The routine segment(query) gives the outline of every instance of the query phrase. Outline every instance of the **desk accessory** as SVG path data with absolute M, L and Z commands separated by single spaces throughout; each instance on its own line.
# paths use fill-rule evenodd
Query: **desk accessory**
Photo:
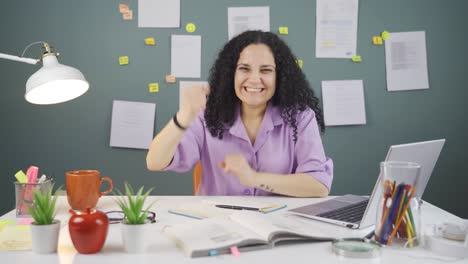
M 32 248 L 33 252 L 41 254 L 53 253 L 57 251 L 59 233 L 60 229 L 60 220 L 55 219 L 56 211 L 56 202 L 58 197 L 57 193 L 60 191 L 60 187 L 56 190 L 54 195 L 52 195 L 52 191 L 54 184 L 53 184 L 44 192 L 40 189 L 35 189 L 33 193 L 34 197 L 33 204 L 29 208 L 29 212 L 34 220 L 30 226 L 31 230 Z
M 0 53 L 0 58 L 32 64 L 38 64 L 41 60 L 44 66 L 40 69 L 29 78 L 26 84 L 25 100 L 33 104 L 46 105 L 59 103 L 68 101 L 80 96 L 88 90 L 89 84 L 81 72 L 74 68 L 59 63 L 57 59 L 59 53 L 55 52 L 51 46 L 47 43 L 42 41 L 38 41 L 30 44 L 24 50 L 21 56 L 17 56 Z M 28 48 L 35 44 L 43 44 L 43 53 L 39 59 L 32 59 L 23 57 Z
M 421 241 L 420 204 L 420 197 L 415 196 L 416 192 L 416 185 L 422 167 L 417 163 L 413 162 L 389 161 L 385 161 L 380 163 L 382 181 L 381 179 L 382 189 L 380 205 L 377 209 L 377 218 L 375 230 L 375 240 L 384 245 L 391 246 L 398 246 L 407 248 L 411 248 L 419 245 Z
M 375 258 L 380 256 L 381 252 L 381 245 L 375 241 L 365 238 L 343 238 L 345 239 L 340 239 L 332 241 L 332 248 L 334 253 L 340 256 L 355 258 Z
M 68 210 L 72 215 L 68 223 L 70 236 L 74 246 L 79 253 L 86 254 L 91 254 L 99 252 L 102 249 L 106 239 L 109 227 L 109 221 L 106 214 L 98 210 L 88 208 L 86 211 L 78 211 Z
M 464 224 L 463 222 L 455 223 L 447 222 L 439 224 L 428 226 L 425 233 L 425 247 L 430 250 L 442 255 L 451 257 L 462 258 L 468 258 L 468 220 L 464 220 Z
M 125 189 L 125 193 L 123 193 L 117 189 L 116 191 L 119 196 L 116 199 L 117 204 L 123 212 L 125 216 L 121 226 L 122 228 L 122 237 L 125 250 L 129 253 L 145 253 L 147 245 L 145 241 L 144 237 L 147 232 L 151 222 L 147 219 L 149 211 L 154 202 L 151 203 L 144 209 L 145 201 L 154 188 L 151 188 L 144 192 L 144 187 L 139 188 L 136 194 L 133 188 L 129 183 L 125 182 L 124 185 Z

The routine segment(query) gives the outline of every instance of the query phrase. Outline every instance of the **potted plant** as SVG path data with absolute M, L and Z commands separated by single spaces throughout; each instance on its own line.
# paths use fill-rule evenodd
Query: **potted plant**
M 148 219 L 149 210 L 154 202 L 150 203 L 144 210 L 144 205 L 147 198 L 153 189 L 152 187 L 144 193 L 144 185 L 135 193 L 133 188 L 129 183 L 125 182 L 124 185 L 125 189 L 125 193 L 123 193 L 119 190 L 115 190 L 119 196 L 116 200 L 124 215 L 124 218 L 122 222 L 122 236 L 125 250 L 129 253 L 143 253 L 146 249 L 146 245 L 144 235 L 150 222 Z
M 60 187 L 56 190 L 54 195 L 52 195 L 53 184 L 45 190 L 41 188 L 36 188 L 33 193 L 33 204 L 28 208 L 31 216 L 34 220 L 31 224 L 31 230 L 32 248 L 33 252 L 41 254 L 53 253 L 57 251 L 59 233 L 60 229 L 60 220 L 55 219 L 56 211 L 56 202 L 59 195 L 57 195 L 61 188 Z

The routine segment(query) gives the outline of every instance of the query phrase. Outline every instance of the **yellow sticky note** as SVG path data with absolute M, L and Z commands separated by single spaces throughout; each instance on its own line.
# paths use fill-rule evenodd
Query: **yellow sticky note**
M 120 13 L 123 13 L 128 11 L 129 9 L 128 5 L 126 4 L 124 4 L 120 3 L 119 5 L 119 9 Z
M 28 178 L 27 177 L 21 169 L 20 171 L 18 171 L 15 175 L 15 176 L 18 181 L 18 182 L 22 183 L 26 183 L 28 182 Z
M 149 45 L 154 46 L 155 44 L 155 39 L 151 37 L 152 38 L 145 38 L 144 41 L 146 45 Z
M 159 92 L 159 84 L 157 83 L 149 83 L 149 92 L 151 93 L 155 93 Z
M 381 34 L 381 36 L 383 40 L 387 40 L 389 38 L 389 34 L 391 34 L 387 31 L 383 31 Z
M 279 33 L 285 35 L 289 34 L 288 33 L 288 27 L 279 27 Z
M 383 43 L 383 39 L 379 36 L 373 36 L 372 41 L 374 45 L 382 45 Z
M 352 56 L 351 60 L 354 62 L 361 62 L 362 60 L 361 56 L 357 55 L 353 55 L 355 56 Z
M 190 33 L 192 33 L 196 31 L 196 25 L 193 23 L 187 23 L 186 26 L 186 31 Z
M 165 77 L 167 83 L 175 83 L 176 81 L 176 80 L 175 76 L 171 75 L 166 75 L 166 79 Z
M 133 18 L 133 12 L 132 10 L 128 10 L 123 13 L 122 14 L 122 18 L 125 20 L 132 20 Z
M 301 68 L 302 70 L 303 65 L 303 61 L 299 59 L 297 60 L 296 61 L 300 69 Z
M 15 220 L 0 220 L 0 231 L 5 228 L 5 226 L 15 225 L 16 224 Z
M 120 56 L 119 59 L 119 64 L 122 65 L 128 65 L 129 61 L 129 57 L 127 56 Z

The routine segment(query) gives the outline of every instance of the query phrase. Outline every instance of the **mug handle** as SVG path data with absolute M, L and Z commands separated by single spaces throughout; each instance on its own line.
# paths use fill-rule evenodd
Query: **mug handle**
M 103 181 L 107 181 L 109 184 L 110 185 L 108 190 L 104 191 L 105 192 L 100 192 L 100 197 L 107 194 L 111 192 L 113 188 L 113 181 L 108 177 L 103 177 L 102 176 L 100 185 L 102 185 Z

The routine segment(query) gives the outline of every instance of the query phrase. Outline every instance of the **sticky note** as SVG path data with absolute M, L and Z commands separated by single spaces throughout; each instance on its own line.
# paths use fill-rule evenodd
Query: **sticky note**
M 128 56 L 120 56 L 119 59 L 119 64 L 122 65 L 128 65 L 129 61 L 129 60 Z
M 383 40 L 387 40 L 389 38 L 389 34 L 391 34 L 387 31 L 383 31 L 381 34 L 381 36 Z
M 144 41 L 146 45 L 149 45 L 154 46 L 155 44 L 155 39 L 151 37 L 152 38 L 145 38 Z
M 216 250 L 210 250 L 209 253 L 210 256 L 214 256 L 218 254 L 218 251 Z
M 165 77 L 167 83 L 175 83 L 176 81 L 176 80 L 175 76 L 171 75 L 166 75 L 166 79 Z
M 296 61 L 300 69 L 301 68 L 302 70 L 303 65 L 303 61 L 299 59 L 297 60 Z
M 159 92 L 159 84 L 157 83 L 149 83 L 149 92 L 151 93 L 155 93 Z
M 6 227 L 6 226 L 15 225 L 15 220 L 0 220 L 0 231 Z
M 355 56 L 352 56 L 351 60 L 354 62 L 361 62 L 362 60 L 361 56 L 357 55 L 353 55 Z
M 127 10 L 129 11 L 124 11 L 126 12 L 122 13 L 122 18 L 125 20 L 132 20 L 133 18 L 133 11 L 131 10 Z
M 288 27 L 279 27 L 279 33 L 285 35 L 289 34 L 288 33 Z
M 235 256 L 240 256 L 240 253 L 237 247 L 238 246 L 234 246 L 230 248 L 231 254 Z
M 374 45 L 382 45 L 383 43 L 383 39 L 379 36 L 373 36 L 372 41 Z
M 126 4 L 124 4 L 120 3 L 119 5 L 119 9 L 120 13 L 123 13 L 128 11 L 129 9 L 128 5 Z
M 28 182 L 28 178 L 27 177 L 21 169 L 20 171 L 18 171 L 15 175 L 15 176 L 18 181 L 18 182 L 22 183 L 26 183 Z
M 190 33 L 192 33 L 196 31 L 196 25 L 193 23 L 187 23 L 186 26 L 186 31 Z

